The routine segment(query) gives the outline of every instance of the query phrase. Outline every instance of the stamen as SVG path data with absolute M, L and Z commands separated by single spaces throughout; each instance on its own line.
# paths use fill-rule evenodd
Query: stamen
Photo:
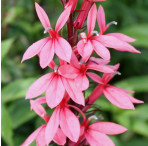
M 54 71 L 56 74 L 58 67 L 56 64 L 54 67 Z
M 49 114 L 46 113 L 43 113 L 41 116 L 43 117 Z
M 79 64 L 84 64 L 85 65 L 86 64 L 85 61 L 81 60 L 80 60 Z
M 115 21 L 113 21 L 107 24 L 108 27 L 113 24 L 115 25 L 119 24 Z
M 100 36 L 99 35 L 98 31 L 95 30 L 90 33 L 92 34 L 96 34 L 96 36 Z
M 113 77 L 116 75 L 121 75 L 121 73 L 117 71 L 115 72 L 110 76 L 114 76 Z
M 49 27 L 44 30 L 44 34 L 45 34 L 50 30 L 53 28 Z
M 98 120 L 98 118 L 94 115 L 92 116 L 91 116 L 88 118 L 89 120 L 93 119 Z

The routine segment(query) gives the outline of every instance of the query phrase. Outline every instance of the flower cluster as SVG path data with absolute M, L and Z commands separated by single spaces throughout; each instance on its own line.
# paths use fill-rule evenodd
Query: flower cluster
M 78 0 L 68 0 L 70 1 L 61 0 L 64 7 L 64 10 L 59 17 L 56 24 L 55 29 L 52 28 L 47 15 L 43 9 L 39 4 L 35 3 L 35 6 L 38 17 L 44 28 L 44 33 L 49 33 L 49 37 L 44 38 L 32 44 L 26 51 L 23 57 L 22 62 L 35 56 L 38 55 L 41 68 L 50 67 L 54 71 L 44 75 L 32 84 L 28 90 L 26 95 L 26 99 L 30 99 L 31 110 L 32 110 L 46 122 L 42 125 L 29 136 L 21 146 L 29 146 L 35 139 L 38 146 L 45 146 L 53 142 L 57 143 L 58 145 L 79 146 L 85 145 L 98 146 L 114 146 L 114 144 L 107 135 L 121 134 L 127 130 L 126 128 L 117 124 L 110 122 L 103 122 L 98 118 L 94 114 L 90 116 L 86 116 L 87 111 L 102 94 L 113 104 L 118 107 L 124 109 L 134 109 L 133 103 L 142 103 L 144 102 L 134 98 L 128 94 L 133 92 L 110 85 L 109 82 L 116 74 L 121 74 L 117 71 L 120 65 L 108 65 L 111 57 L 108 48 L 112 48 L 119 51 L 126 51 L 134 53 L 141 53 L 128 43 L 136 41 L 136 40 L 121 33 L 112 33 L 104 34 L 110 26 L 111 24 L 118 24 L 114 21 L 108 24 L 105 21 L 105 15 L 102 5 L 99 6 L 98 11 L 95 2 L 105 1 L 103 0 L 83 0 L 83 2 L 80 10 L 76 10 Z M 93 80 L 97 85 L 88 98 L 84 99 L 84 94 L 91 84 L 89 78 Z M 67 40 L 62 37 L 59 32 L 67 22 Z M 84 31 L 78 34 L 78 29 L 82 30 L 87 17 L 87 35 Z M 53 109 L 52 116 L 48 114 L 42 104 L 46 104 L 48 108 Z M 55 54 L 59 60 L 59 64 L 55 64 L 53 59 Z M 99 31 L 94 30 L 96 22 L 98 23 Z M 92 56 L 95 51 L 99 58 L 92 57 Z M 104 75 L 101 77 L 95 72 L 100 72 Z M 74 13 L 78 12 L 77 18 L 74 18 Z M 94 123 L 90 124 L 91 119 L 94 119 Z M 39 97 L 44 93 L 45 91 L 45 96 Z M 31 99 L 38 97 L 37 99 L 33 100 Z

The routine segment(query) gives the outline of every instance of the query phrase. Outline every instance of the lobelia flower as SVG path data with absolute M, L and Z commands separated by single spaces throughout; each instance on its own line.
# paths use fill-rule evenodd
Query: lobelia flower
M 136 99 L 129 95 L 127 94 L 129 93 L 133 93 L 133 91 L 129 91 L 121 88 L 110 85 L 107 83 L 117 74 L 119 74 L 119 72 L 117 72 L 118 67 L 119 69 L 119 64 L 114 66 L 113 67 L 114 71 L 115 69 L 115 73 L 111 74 L 109 74 L 105 73 L 102 78 L 96 74 L 94 73 L 88 73 L 88 76 L 94 80 L 95 81 L 99 83 L 99 85 L 94 89 L 89 98 L 88 103 L 93 103 L 100 95 L 104 93 L 105 97 L 113 104 L 118 107 L 124 109 L 135 109 L 133 103 L 143 103 L 143 101 Z
M 47 37 L 36 42 L 31 45 L 26 51 L 23 56 L 22 62 L 25 60 L 29 59 L 36 55 L 39 55 L 40 61 L 40 66 L 43 68 L 47 67 L 48 65 L 52 60 L 54 56 L 54 52 L 60 58 L 68 62 L 70 62 L 71 55 L 72 51 L 72 49 L 69 43 L 63 38 L 58 33 L 60 29 L 64 26 L 68 19 L 70 14 L 71 8 L 71 6 L 67 7 L 62 13 L 57 21 L 55 28 L 55 30 L 53 30 L 50 24 L 50 22 L 47 15 L 43 9 L 36 3 L 35 2 L 35 6 L 37 14 L 42 24 L 45 29 L 44 33 L 47 33 L 47 31 L 50 35 L 50 37 Z
M 44 124 L 41 126 L 30 135 L 24 142 L 21 146 L 28 146 L 35 140 L 36 140 L 37 146 L 46 146 L 45 135 L 45 130 L 47 125 L 45 124 Z M 32 108 L 40 117 L 44 119 L 47 124 L 50 120 L 50 118 L 41 104 L 46 103 L 46 99 L 45 97 L 41 97 L 35 100 L 31 100 L 30 102 L 31 106 L 31 110 Z M 59 145 L 64 145 L 66 142 L 66 136 L 65 136 L 60 128 L 59 127 L 53 139 L 53 141 Z
M 66 4 L 64 8 L 67 9 L 70 5 L 71 7 L 71 13 L 74 12 L 77 5 L 78 0 L 69 0 L 67 4 Z
M 49 144 L 51 142 L 55 135 L 57 131 L 59 126 L 63 132 L 71 141 L 76 142 L 77 142 L 78 139 L 80 134 L 80 124 L 78 119 L 74 114 L 69 108 L 69 104 L 68 106 L 67 102 L 69 98 L 69 97 L 67 93 L 65 93 L 64 99 L 62 101 L 55 109 L 52 115 L 50 120 L 47 125 L 45 132 L 46 143 Z
M 86 90 L 89 86 L 89 81 L 86 75 L 87 75 L 87 70 L 91 69 L 94 70 L 107 73 L 113 73 L 114 71 L 106 65 L 105 64 L 101 64 L 101 58 L 99 64 L 97 64 L 94 62 L 90 60 L 86 63 L 84 61 L 80 61 L 80 63 L 77 58 L 73 52 L 72 55 L 70 65 L 74 67 L 77 71 L 78 72 L 78 76 L 75 79 L 75 83 L 79 89 L 83 91 L 84 90 Z
M 57 106 L 62 100 L 64 96 L 65 92 L 65 90 L 67 91 L 73 101 L 79 104 L 84 105 L 84 97 L 82 91 L 76 87 L 74 78 L 75 79 L 77 77 L 78 73 L 78 71 L 73 67 L 70 65 L 64 64 L 60 66 L 60 67 L 52 65 L 54 72 L 48 73 L 39 78 L 39 79 L 32 84 L 27 92 L 26 97 L 26 99 L 29 99 L 34 98 L 46 91 L 46 99 L 47 105 L 51 108 L 53 108 Z
M 99 7 L 98 14 L 97 11 L 95 3 L 90 10 L 88 14 L 87 23 L 88 34 L 86 37 L 86 34 L 84 32 L 80 34 L 81 38 L 82 39 L 78 42 L 77 47 L 79 53 L 83 58 L 84 61 L 87 61 L 90 57 L 94 50 L 101 58 L 102 58 L 105 60 L 110 60 L 110 53 L 108 49 L 106 47 L 114 48 L 115 50 L 122 51 L 126 51 L 134 53 L 141 53 L 129 44 L 127 43 L 135 41 L 135 39 L 129 37 L 123 34 L 119 33 L 112 33 L 104 35 L 103 34 L 113 22 L 112 22 L 107 25 L 105 25 L 105 15 L 102 6 Z M 94 29 L 96 21 L 96 16 L 99 26 L 100 30 L 100 34 L 99 35 L 96 30 L 95 32 Z M 93 36 L 93 32 L 97 34 L 97 36 Z
M 80 29 L 82 28 L 85 20 L 87 16 L 89 10 L 93 2 L 98 2 L 107 1 L 105 0 L 83 0 L 82 7 L 81 5 L 80 11 L 74 23 L 75 28 Z

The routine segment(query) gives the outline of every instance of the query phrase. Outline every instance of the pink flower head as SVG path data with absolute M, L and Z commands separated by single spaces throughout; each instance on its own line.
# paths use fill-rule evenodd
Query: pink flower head
M 92 73 L 88 73 L 89 77 L 90 77 L 95 81 L 99 83 L 100 83 L 94 90 L 90 96 L 89 98 L 89 102 L 91 102 L 95 99 L 99 97 L 103 92 L 105 96 L 112 104 L 113 104 L 118 107 L 124 109 L 134 109 L 134 107 L 133 103 L 143 103 L 143 101 L 139 100 L 136 99 L 129 95 L 127 94 L 129 93 L 133 93 L 133 91 L 130 91 L 113 86 L 108 84 L 108 83 L 114 76 L 114 75 L 119 73 L 120 72 L 116 72 L 112 74 L 104 74 L 102 78 L 97 75 L 98 74 Z M 115 71 L 118 69 L 119 65 L 117 65 L 113 67 Z
M 36 140 L 37 146 L 44 146 L 46 145 L 45 136 L 45 130 L 47 126 L 48 125 L 44 124 L 41 126 L 30 135 L 21 146 L 28 146 L 35 140 Z M 43 107 L 42 106 L 41 104 L 46 103 L 46 99 L 45 97 L 41 97 L 36 100 L 31 100 L 30 102 L 31 106 L 31 110 L 32 108 L 39 116 L 43 118 L 46 122 L 47 124 L 50 120 L 50 118 Z M 66 142 L 66 136 L 65 136 L 60 128 L 58 128 L 56 133 L 53 139 L 53 141 L 59 145 L 64 145 Z
M 22 62 L 25 60 L 29 59 L 38 54 L 40 59 L 40 66 L 43 68 L 47 67 L 48 65 L 52 60 L 54 56 L 54 52 L 60 58 L 68 62 L 70 62 L 71 55 L 72 51 L 72 49 L 69 43 L 63 38 L 58 33 L 60 29 L 64 26 L 68 19 L 70 14 L 71 8 L 71 6 L 64 10 L 57 21 L 55 28 L 55 30 L 53 30 L 50 24 L 50 22 L 47 15 L 43 9 L 36 3 L 35 2 L 35 6 L 37 14 L 42 24 L 45 29 L 44 33 L 47 33 L 47 31 L 50 35 L 50 37 L 47 37 L 36 42 L 31 45 L 26 51 L 23 57 Z
M 76 142 L 77 142 L 78 139 L 80 134 L 80 126 L 78 118 L 74 115 L 74 114 L 69 108 L 67 104 L 67 100 L 70 98 L 66 95 L 68 94 L 65 94 L 65 97 L 58 107 L 56 107 L 52 115 L 50 120 L 47 125 L 45 132 L 46 143 L 49 144 L 51 142 L 57 131 L 59 126 L 60 126 L 60 127 L 63 132 L 71 141 Z
M 31 85 L 26 95 L 26 99 L 29 99 L 34 98 L 46 91 L 46 101 L 49 107 L 52 108 L 56 107 L 62 100 L 64 96 L 66 90 L 70 96 L 72 100 L 79 104 L 84 105 L 84 97 L 82 91 L 76 87 L 75 82 L 75 80 L 74 80 L 78 74 L 77 70 L 73 67 L 70 65 L 64 64 L 66 65 L 61 65 L 60 67 L 56 66 L 54 66 L 54 72 L 45 74 L 45 75 L 41 77 Z
M 74 53 L 73 52 L 71 59 L 71 63 L 70 61 L 71 66 L 72 66 L 77 70 L 78 74 L 79 75 L 75 78 L 75 82 L 78 88 L 82 90 L 82 91 L 85 90 L 89 87 L 89 81 L 86 75 L 87 75 L 87 70 L 91 69 L 94 70 L 107 73 L 112 73 L 114 72 L 113 69 L 112 69 L 106 65 L 101 63 L 104 61 L 101 62 L 101 58 L 99 63 L 99 60 L 98 63 L 93 62 L 95 61 L 89 60 L 86 64 L 85 62 L 81 60 L 82 61 L 78 61 L 78 60 Z

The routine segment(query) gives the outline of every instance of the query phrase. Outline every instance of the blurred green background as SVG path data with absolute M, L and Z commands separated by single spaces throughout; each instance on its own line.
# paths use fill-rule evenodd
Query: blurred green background
M 42 70 L 39 66 L 38 57 L 35 57 L 21 64 L 21 59 L 23 54 L 29 45 L 45 36 L 43 33 L 43 28 L 40 23 L 35 12 L 34 5 L 35 0 L 2 0 L 2 33 L 1 54 L 2 70 L 1 75 L 2 81 L 2 126 L 2 146 L 17 146 L 21 144 L 42 122 L 41 118 L 37 117 L 33 111 L 30 111 L 29 101 L 25 100 L 25 94 L 29 86 L 39 77 L 49 71 L 49 69 Z M 128 132 L 121 135 L 111 137 L 117 146 L 148 146 L 148 0 L 110 0 L 101 3 L 105 9 L 106 15 L 107 23 L 114 20 L 118 22 L 118 26 L 111 26 L 108 32 L 121 32 L 137 39 L 137 40 L 133 45 L 142 52 L 141 55 L 129 53 L 123 53 L 111 50 L 112 55 L 111 64 L 115 64 L 119 62 L 121 66 L 119 70 L 122 74 L 121 76 L 116 76 L 112 83 L 116 86 L 135 91 L 137 92 L 133 95 L 137 98 L 145 101 L 145 104 L 135 105 L 136 109 L 135 111 L 131 110 L 122 110 L 112 105 L 103 97 L 99 99 L 96 103 L 101 107 L 102 111 L 97 113 L 103 115 L 105 120 L 116 122 L 128 128 Z M 52 26 L 55 26 L 56 21 L 62 10 L 62 6 L 59 0 L 36 0 L 46 11 L 50 19 Z M 86 91 L 86 95 L 92 91 L 92 87 Z M 79 0 L 78 7 L 79 8 L 83 0 Z M 98 28 L 96 24 L 96 31 Z M 32 146 L 37 144 L 33 143 Z

